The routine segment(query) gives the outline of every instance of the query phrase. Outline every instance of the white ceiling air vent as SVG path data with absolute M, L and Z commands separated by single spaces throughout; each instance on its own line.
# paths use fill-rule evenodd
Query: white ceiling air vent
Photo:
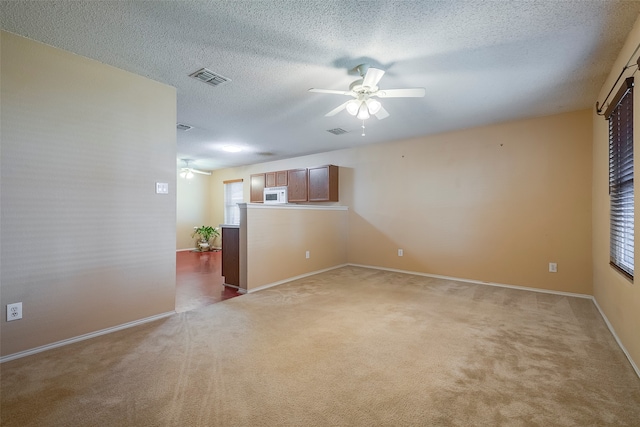
M 188 131 L 192 129 L 194 127 L 185 124 L 179 123 L 177 123 L 177 129 L 183 131 Z
M 335 135 L 339 135 L 343 134 L 348 133 L 348 131 L 341 128 L 333 128 L 335 129 L 330 129 L 326 131 L 329 132 Z
M 227 82 L 231 81 L 231 80 L 218 74 L 217 74 L 210 70 L 205 68 L 199 70 L 189 75 L 189 76 L 197 79 L 203 82 L 213 86 L 218 86 Z

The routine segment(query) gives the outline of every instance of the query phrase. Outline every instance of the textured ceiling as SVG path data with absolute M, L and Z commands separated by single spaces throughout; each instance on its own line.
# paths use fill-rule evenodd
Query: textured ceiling
M 537 1 L 282 1 L 1 1 L 0 26 L 7 30 L 176 87 L 178 121 L 195 127 L 188 132 L 178 131 L 177 159 L 191 158 L 195 167 L 208 170 L 261 162 L 523 118 L 590 108 L 640 10 L 640 1 L 541 0 Z M 349 98 L 337 95 L 308 93 L 309 87 L 344 90 L 358 77 L 353 68 L 364 62 L 387 71 L 379 84 L 382 89 L 425 87 L 426 97 L 381 100 L 391 116 L 383 120 L 366 120 L 366 137 L 360 136 L 362 122 L 344 112 L 328 118 L 323 115 Z M 204 66 L 233 81 L 213 88 L 188 76 Z M 221 147 L 231 144 L 243 146 L 242 153 L 225 153 Z M 340 127 L 350 132 L 335 136 L 326 130 Z

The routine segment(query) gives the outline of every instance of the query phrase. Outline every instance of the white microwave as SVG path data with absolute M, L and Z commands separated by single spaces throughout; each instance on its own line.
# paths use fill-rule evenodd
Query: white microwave
M 270 187 L 264 189 L 264 196 L 263 200 L 265 204 L 284 204 L 288 203 L 288 187 L 283 186 L 281 187 Z

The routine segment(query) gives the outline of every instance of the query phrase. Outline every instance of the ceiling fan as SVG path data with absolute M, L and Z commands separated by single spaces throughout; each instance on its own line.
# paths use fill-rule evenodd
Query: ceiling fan
M 203 171 L 195 169 L 189 167 L 189 164 L 190 160 L 184 159 L 183 160 L 185 163 L 185 167 L 181 168 L 180 177 L 183 178 L 187 179 L 191 179 L 194 177 L 194 173 L 196 173 L 204 175 L 211 175 L 211 172 Z
M 326 114 L 326 118 L 332 116 L 345 109 L 350 114 L 355 116 L 361 120 L 366 120 L 373 114 L 379 119 L 383 119 L 389 116 L 389 113 L 383 108 L 381 103 L 374 98 L 425 97 L 425 88 L 390 89 L 382 90 L 377 85 L 386 71 L 371 67 L 367 64 L 361 64 L 356 68 L 362 78 L 355 81 L 350 85 L 348 91 L 344 91 L 325 89 L 319 89 L 311 88 L 308 92 L 335 94 L 350 96 L 354 98 L 340 105 Z

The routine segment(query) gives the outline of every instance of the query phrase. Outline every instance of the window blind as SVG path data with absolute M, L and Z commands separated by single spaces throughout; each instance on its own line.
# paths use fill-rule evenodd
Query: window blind
M 633 144 L 633 78 L 628 78 L 621 87 L 605 115 L 609 121 L 609 181 L 610 203 L 610 264 L 632 279 L 634 275 L 634 179 Z
M 232 181 L 224 181 L 224 187 L 225 193 L 224 197 L 225 205 L 224 218 L 225 224 L 240 224 L 240 212 L 238 204 L 243 202 L 243 180 L 234 180 Z

